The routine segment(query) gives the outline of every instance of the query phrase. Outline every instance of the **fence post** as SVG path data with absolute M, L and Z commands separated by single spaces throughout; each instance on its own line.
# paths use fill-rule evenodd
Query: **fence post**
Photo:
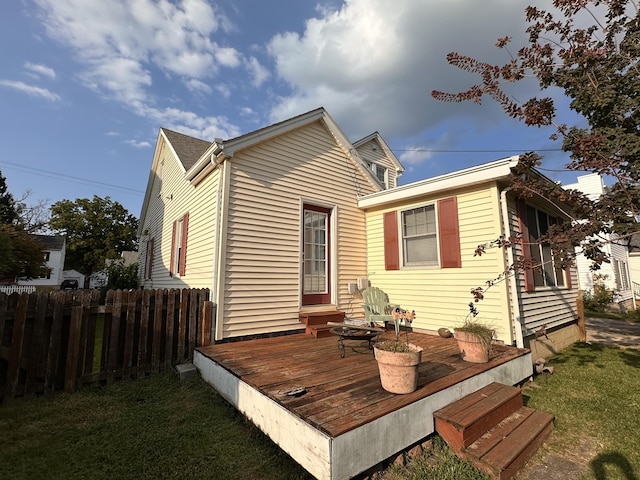
M 8 361 L 6 384 L 6 391 L 13 397 L 15 396 L 19 379 L 20 365 L 22 355 L 24 336 L 26 324 L 27 311 L 28 307 L 29 294 L 24 294 L 19 297 L 14 320 L 12 343 Z
M 199 337 L 200 339 L 200 346 L 207 346 L 211 344 L 211 331 L 213 308 L 213 302 L 209 301 L 205 301 L 203 304 Z
M 78 362 L 80 346 L 83 310 L 82 306 L 73 306 L 70 323 L 65 374 L 64 391 L 67 393 L 74 393 L 76 385 L 76 379 L 78 371 Z

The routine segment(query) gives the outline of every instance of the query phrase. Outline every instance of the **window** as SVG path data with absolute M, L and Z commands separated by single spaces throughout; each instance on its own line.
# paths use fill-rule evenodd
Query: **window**
M 630 283 L 629 279 L 628 266 L 626 262 L 613 259 L 613 268 L 616 286 L 616 289 L 620 291 L 629 290 L 630 288 Z
M 52 252 L 46 251 L 44 253 L 44 261 L 47 262 L 50 260 L 50 253 Z
M 385 188 L 388 188 L 388 169 L 382 166 L 372 162 L 367 162 L 368 167 L 369 166 L 376 177 L 381 183 Z
M 171 276 L 175 275 L 184 276 L 186 272 L 186 257 L 189 213 L 184 214 L 186 215 L 173 222 L 172 243 L 170 266 L 170 274 Z
M 539 242 L 540 237 L 548 233 L 549 227 L 558 223 L 558 219 L 543 212 L 531 206 L 526 205 L 526 226 L 528 231 L 523 233 L 525 248 L 528 248 L 530 254 L 534 287 L 550 287 L 565 286 L 565 277 L 563 269 L 559 266 L 555 264 L 551 247 L 549 243 L 543 243 Z
M 154 238 L 147 241 L 146 246 L 145 258 L 145 262 L 144 279 L 152 279 L 152 272 L 154 252 L 154 242 L 155 244 Z
M 402 230 L 403 266 L 424 265 L 438 265 L 438 257 L 436 219 L 434 204 L 405 211 L 402 212 Z
M 384 264 L 385 270 L 399 270 L 403 266 L 439 266 L 443 268 L 461 268 L 460 231 L 458 219 L 457 197 L 451 197 L 437 200 L 437 209 L 433 204 L 403 211 L 390 211 L 383 214 L 384 254 Z

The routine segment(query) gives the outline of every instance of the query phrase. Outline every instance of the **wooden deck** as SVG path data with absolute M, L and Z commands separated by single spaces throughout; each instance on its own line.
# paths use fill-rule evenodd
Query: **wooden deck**
M 320 479 L 337 480 L 351 478 L 433 433 L 434 429 L 433 412 L 493 382 L 515 385 L 533 374 L 530 350 L 494 345 L 489 364 L 472 364 L 462 360 L 455 340 L 426 334 L 410 333 L 410 341 L 424 347 L 417 391 L 406 395 L 397 395 L 386 392 L 381 388 L 376 361 L 364 342 L 346 341 L 346 357 L 341 359 L 336 337 L 315 339 L 305 334 L 213 345 L 197 349 L 193 360 L 204 379 L 312 474 Z M 298 395 L 288 394 L 297 391 Z

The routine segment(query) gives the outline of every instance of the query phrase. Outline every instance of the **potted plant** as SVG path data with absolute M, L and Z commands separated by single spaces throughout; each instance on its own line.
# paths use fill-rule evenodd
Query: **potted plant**
M 472 301 L 469 305 L 470 311 L 462 325 L 454 328 L 454 334 L 459 346 L 463 360 L 476 363 L 484 363 L 488 362 L 490 353 L 490 348 L 495 335 L 495 330 L 489 325 L 476 319 L 477 311 Z
M 408 343 L 408 332 L 406 332 L 406 341 L 400 339 L 400 325 L 403 321 L 407 327 L 415 317 L 414 310 L 410 313 L 396 306 L 393 312 L 393 317 L 395 332 L 395 339 L 381 341 L 374 344 L 374 352 L 378 365 L 382 387 L 391 393 L 402 394 L 411 393 L 417 389 L 418 369 L 421 359 L 422 347 Z

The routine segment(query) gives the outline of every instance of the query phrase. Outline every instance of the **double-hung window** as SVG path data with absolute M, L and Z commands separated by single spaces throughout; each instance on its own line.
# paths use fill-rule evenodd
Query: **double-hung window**
M 434 205 L 429 205 L 403 211 L 401 217 L 402 240 L 403 262 L 403 266 L 411 266 L 438 265 L 438 250 L 437 233 L 436 214 Z

